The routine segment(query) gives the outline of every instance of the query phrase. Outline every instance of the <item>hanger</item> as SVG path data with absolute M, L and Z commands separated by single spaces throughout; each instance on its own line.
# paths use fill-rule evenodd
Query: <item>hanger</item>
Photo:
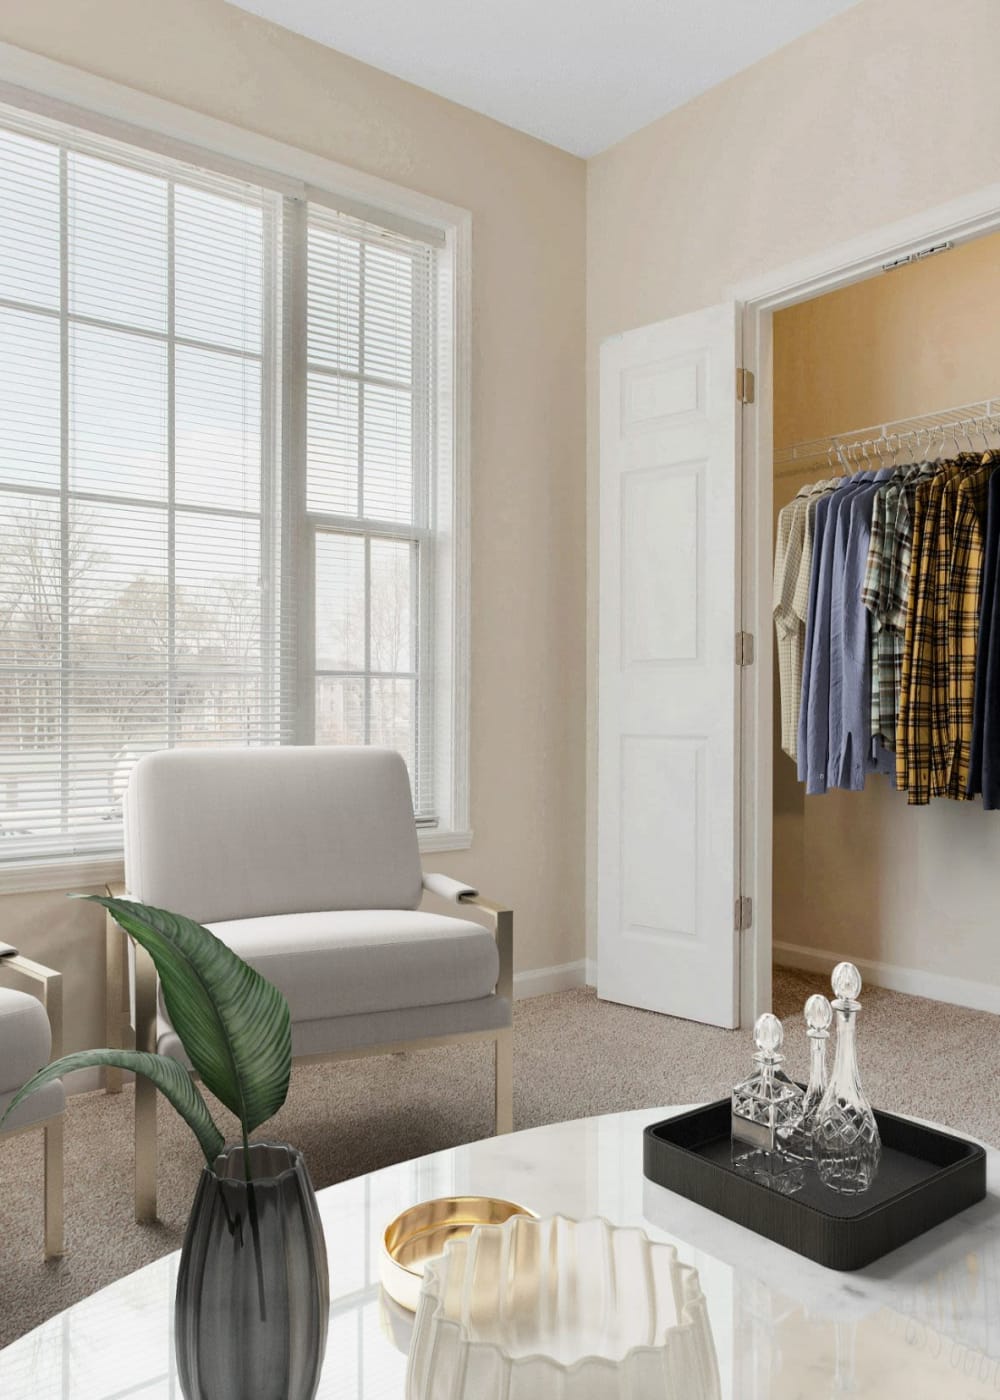
M 972 429 L 982 439 L 983 451 L 980 457 L 980 466 L 986 466 L 992 463 L 996 455 L 990 444 L 986 429 L 987 419 L 972 420 Z M 972 444 L 970 435 L 970 447 Z

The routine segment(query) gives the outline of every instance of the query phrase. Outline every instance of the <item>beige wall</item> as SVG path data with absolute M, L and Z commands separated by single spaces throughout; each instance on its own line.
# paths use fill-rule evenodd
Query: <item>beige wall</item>
M 1000 820 L 979 805 L 938 801 L 916 810 L 879 778 L 863 791 L 806 798 L 793 764 L 781 751 L 776 725 L 774 772 L 774 940 L 974 981 L 1000 983 L 1000 948 L 996 934 L 997 871 L 1000 866 Z M 941 255 L 784 310 L 774 316 L 774 437 L 775 447 L 994 396 L 1000 388 L 1000 237 L 994 234 Z M 784 477 L 775 481 L 775 511 L 789 501 L 805 478 Z
M 516 965 L 520 971 L 565 963 L 583 957 L 584 674 L 584 285 L 585 167 L 580 160 L 214 0 L 33 0 L 0 5 L 0 39 L 471 209 L 474 220 L 473 357 L 473 447 L 472 820 L 476 837 L 472 851 L 432 857 L 428 862 L 514 905 L 517 915 Z M 93 911 L 48 894 L 0 900 L 0 936 L 67 970 L 69 1046 L 100 1043 L 101 930 Z
M 1000 115 L 993 92 L 1000 9 L 993 0 L 862 0 L 861 4 L 588 163 L 588 541 L 590 557 L 588 851 L 593 853 L 595 620 L 596 502 L 596 368 L 599 343 L 609 334 L 713 304 L 729 295 L 735 284 L 997 181 L 1000 164 Z M 994 950 L 982 948 L 978 933 L 988 913 L 983 896 L 956 918 L 946 907 L 949 884 L 934 891 L 926 923 L 938 932 L 912 953 L 925 966 L 955 971 L 958 957 L 967 976 L 1000 978 Z M 981 893 L 991 839 L 989 821 L 973 810 L 947 813 L 938 803 L 923 816 L 916 839 L 890 853 L 884 888 L 899 890 L 935 846 L 942 821 L 959 821 L 965 838 L 950 877 L 953 884 L 975 875 Z M 843 912 L 836 946 L 856 952 L 862 944 L 855 913 L 867 904 L 863 895 L 850 907 L 839 878 L 836 887 L 815 889 L 810 896 Z M 837 828 L 852 870 L 860 870 L 869 858 L 848 807 Z M 866 946 L 877 946 L 881 909 L 864 920 Z M 589 859 L 588 930 L 593 935 L 593 859 Z M 834 915 L 824 936 L 832 940 Z

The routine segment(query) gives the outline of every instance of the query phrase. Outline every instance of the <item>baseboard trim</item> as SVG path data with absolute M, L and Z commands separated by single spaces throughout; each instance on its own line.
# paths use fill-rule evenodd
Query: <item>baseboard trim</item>
M 865 982 L 891 990 L 1000 1015 L 1000 985 L 976 982 L 966 979 L 870 960 L 856 959 L 856 964 Z M 773 946 L 774 962 L 803 971 L 830 973 L 841 957 L 835 953 L 777 941 Z
M 526 970 L 514 975 L 514 996 L 517 1000 L 564 991 L 592 984 L 590 977 L 590 959 L 581 959 L 573 962 L 543 968 Z

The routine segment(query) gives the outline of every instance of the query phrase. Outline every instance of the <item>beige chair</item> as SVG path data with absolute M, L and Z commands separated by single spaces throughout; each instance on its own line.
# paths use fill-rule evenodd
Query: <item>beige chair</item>
M 17 1090 L 38 1070 L 62 1053 L 62 982 L 60 974 L 13 951 L 0 957 L 0 975 L 14 973 L 39 987 L 39 996 L 0 986 L 0 1115 L 5 1111 Z M 47 1259 L 64 1253 L 63 1138 L 65 1095 L 62 1081 L 56 1080 L 44 1086 L 15 1109 L 0 1132 L 0 1139 L 41 1128 L 44 1134 L 44 1246 Z
M 128 897 L 200 921 L 281 989 L 291 1008 L 293 1056 L 299 1062 L 349 1058 L 486 1039 L 495 1046 L 495 1123 L 498 1134 L 512 1129 L 512 914 L 451 878 L 422 873 L 407 770 L 398 753 L 370 748 L 281 748 L 249 750 L 173 750 L 141 758 L 131 775 L 125 799 L 125 872 Z M 166 1013 L 149 956 L 126 943 L 134 1044 L 188 1061 Z M 156 1214 L 156 1096 L 147 1079 L 136 1084 L 135 1134 L 136 1218 L 150 1221 Z M 109 1044 L 123 1043 L 119 993 L 123 968 L 120 935 L 109 932 Z M 484 913 L 490 925 L 418 909 L 425 891 Z

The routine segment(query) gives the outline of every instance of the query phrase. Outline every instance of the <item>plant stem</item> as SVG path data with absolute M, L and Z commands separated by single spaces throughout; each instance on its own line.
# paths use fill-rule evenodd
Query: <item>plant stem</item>
M 241 1124 L 244 1158 L 244 1165 L 245 1179 L 248 1184 L 251 1181 L 249 1141 L 245 1120 L 241 1120 Z

